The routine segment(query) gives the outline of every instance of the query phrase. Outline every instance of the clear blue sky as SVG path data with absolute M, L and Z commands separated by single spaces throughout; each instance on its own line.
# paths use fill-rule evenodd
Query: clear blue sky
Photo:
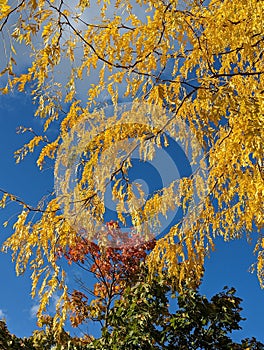
M 40 121 L 33 118 L 33 108 L 29 97 L 21 94 L 16 94 L 12 96 L 0 96 L 0 187 L 17 195 L 34 205 L 44 195 L 49 193 L 53 187 L 53 169 L 49 168 L 44 171 L 39 171 L 35 165 L 36 155 L 29 155 L 21 164 L 16 164 L 12 153 L 28 139 L 27 135 L 16 135 L 16 129 L 18 125 L 33 126 L 37 131 L 40 127 Z M 248 320 L 241 323 L 244 330 L 234 333 L 234 338 L 238 340 L 242 338 L 254 336 L 264 343 L 263 321 L 264 307 L 264 291 L 260 289 L 256 275 L 248 272 L 249 267 L 256 258 L 252 253 L 254 244 L 250 245 L 243 239 L 225 243 L 220 238 L 216 240 L 216 250 L 206 262 L 205 276 L 200 291 L 208 297 L 220 292 L 225 285 L 232 286 L 237 289 L 237 295 L 244 300 L 242 304 L 243 310 L 242 314 Z M 29 271 L 22 276 L 16 277 L 10 254 L 0 254 L 1 267 L 0 272 L 1 285 L 0 296 L 0 316 L 6 318 L 9 329 L 18 336 L 28 336 L 36 327 L 36 320 L 34 316 L 34 311 L 38 302 L 30 298 L 30 275 Z M 8 219 L 16 212 L 15 207 L 11 205 L 4 210 L 0 210 L 0 222 L 2 223 Z M 1 243 L 12 232 L 11 228 L 1 228 Z M 92 333 L 92 324 L 89 329 Z

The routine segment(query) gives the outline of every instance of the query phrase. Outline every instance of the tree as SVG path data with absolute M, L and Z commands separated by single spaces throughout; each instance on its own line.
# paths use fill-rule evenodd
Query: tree
M 241 329 L 239 322 L 244 319 L 240 316 L 241 309 L 240 305 L 241 299 L 235 296 L 235 290 L 226 288 L 223 292 L 213 296 L 210 301 L 204 296 L 200 295 L 197 291 L 186 289 L 181 295 L 177 295 L 178 310 L 171 311 L 168 306 L 169 298 L 166 294 L 170 288 L 160 280 L 153 283 L 140 283 L 127 290 L 124 296 L 111 311 L 109 315 L 110 332 L 105 332 L 102 337 L 89 344 L 88 349 L 113 349 L 117 350 L 126 349 L 206 349 L 263 349 L 264 345 L 254 338 L 242 340 L 240 344 L 235 342 L 229 337 L 233 331 Z
M 139 0 L 134 4 L 127 0 L 101 1 L 94 7 L 86 0 L 80 0 L 78 4 L 51 0 L 23 0 L 12 3 L 6 0 L 0 2 L 0 29 L 5 46 L 6 60 L 2 67 L 1 92 L 6 94 L 16 89 L 21 92 L 30 92 L 36 107 L 36 116 L 45 120 L 43 132 L 40 136 L 31 128 L 21 128 L 22 133 L 28 131 L 33 135 L 32 140 L 15 153 L 18 162 L 36 148 L 40 148 L 37 164 L 42 169 L 47 158 L 56 159 L 55 170 L 58 185 L 57 194 L 35 208 L 3 190 L 2 207 L 10 200 L 21 204 L 21 211 L 14 225 L 14 233 L 6 240 L 3 249 L 12 249 L 18 275 L 23 273 L 29 262 L 32 269 L 32 296 L 36 294 L 38 282 L 40 300 L 39 320 L 56 288 L 61 290 L 61 297 L 58 302 L 55 323 L 66 319 L 68 298 L 64 270 L 58 265 L 57 248 L 66 249 L 74 244 L 76 237 L 85 233 L 90 241 L 97 240 L 99 229 L 104 223 L 105 204 L 103 200 L 107 184 L 112 183 L 112 196 L 117 202 L 117 212 L 119 223 L 126 224 L 125 210 L 129 210 L 132 227 L 147 238 L 152 233 L 148 226 L 158 227 L 161 214 L 165 216 L 167 212 L 181 206 L 186 215 L 182 221 L 175 224 L 163 238 L 158 240 L 148 259 L 149 273 L 154 276 L 166 269 L 169 277 L 175 281 L 180 291 L 185 284 L 191 288 L 199 283 L 202 276 L 204 259 L 214 247 L 214 237 L 221 234 L 226 240 L 240 237 L 262 228 L 263 188 L 263 16 L 262 3 L 257 0 L 212 0 L 208 3 L 194 0 L 189 1 Z M 146 199 L 140 186 L 133 187 L 129 177 L 133 150 L 138 150 L 142 161 L 152 160 L 157 147 L 166 147 L 171 138 L 185 141 L 188 130 L 195 136 L 186 145 L 186 153 L 190 147 L 197 149 L 194 139 L 205 149 L 205 157 L 199 158 L 199 152 L 192 152 L 189 163 L 198 165 L 195 172 L 172 183 Z M 257 272 L 263 288 L 263 239 L 260 234 L 255 250 L 258 255 Z M 100 99 L 111 98 L 114 111 L 109 117 L 100 110 Z M 18 49 L 31 54 L 26 71 L 20 71 Z M 123 96 L 133 101 L 129 109 L 120 110 L 118 103 Z M 46 136 L 49 127 L 59 124 L 57 137 L 51 140 Z M 97 11 L 99 19 L 92 21 L 90 11 Z M 73 168 L 79 170 L 73 182 L 71 176 Z M 138 5 L 145 11 L 137 11 Z M 87 98 L 83 98 L 84 86 Z
M 87 273 L 92 273 L 97 279 L 92 291 L 88 288 L 87 277 L 79 281 L 80 290 L 73 290 L 69 303 L 72 314 L 71 321 L 74 327 L 84 325 L 90 320 L 100 322 L 102 336 L 95 338 L 86 333 L 86 339 L 91 340 L 85 345 L 85 349 L 119 350 L 128 349 L 220 349 L 263 349 L 264 345 L 255 339 L 245 339 L 240 343 L 234 342 L 231 337 L 233 331 L 241 329 L 240 323 L 243 319 L 240 314 L 242 310 L 240 304 L 242 300 L 235 296 L 235 288 L 224 287 L 224 291 L 212 297 L 210 302 L 205 296 L 200 295 L 198 291 L 185 287 L 179 294 L 175 289 L 175 282 L 169 278 L 166 272 L 161 275 L 156 274 L 155 278 L 150 279 L 145 262 L 147 258 L 147 251 L 155 246 L 155 241 L 137 245 L 133 243 L 138 239 L 128 234 L 125 245 L 115 248 L 109 247 L 105 249 L 84 239 L 79 240 L 65 252 L 59 251 L 59 256 L 67 259 L 70 264 L 75 263 Z M 109 222 L 107 233 L 116 238 L 124 237 L 116 222 Z M 177 307 L 173 301 L 176 297 Z
M 32 350 L 32 344 L 24 339 L 23 340 L 19 338 L 14 335 L 10 334 L 4 321 L 0 320 L 0 343 L 1 347 L 3 350 L 7 350 L 12 348 L 12 350 L 18 350 L 22 348 L 22 347 L 27 350 Z
M 83 350 L 88 342 L 87 340 L 75 337 L 71 337 L 68 333 L 63 330 L 60 335 L 60 338 L 57 337 L 52 328 L 52 318 L 47 317 L 44 323 L 46 327 L 43 329 L 34 331 L 32 335 L 26 338 L 20 338 L 15 335 L 11 334 L 8 330 L 5 322 L 0 320 L 0 344 L 2 350 L 18 350 L 22 349 L 27 350 L 49 350 L 54 349 L 61 350 L 65 349 L 72 350 Z
M 212 297 L 210 302 L 196 291 L 185 290 L 183 294 L 177 296 L 178 309 L 173 312 L 168 309 L 168 285 L 164 285 L 161 281 L 150 284 L 142 281 L 127 289 L 123 296 L 110 311 L 108 316 L 109 324 L 108 331 L 105 327 L 102 336 L 95 340 L 73 337 L 63 331 L 59 340 L 52 330 L 52 318 L 45 318 L 46 328 L 33 332 L 32 336 L 22 339 L 10 334 L 6 326 L 5 322 L 1 321 L 0 334 L 1 349 L 6 350 L 17 350 L 22 348 L 26 350 L 61 350 L 65 349 L 76 350 L 101 349 L 105 350 L 146 349 L 204 349 L 228 349 L 239 350 L 246 349 L 264 350 L 264 345 L 254 338 L 242 340 L 240 344 L 235 342 L 229 337 L 233 331 L 241 329 L 239 322 L 244 319 L 240 316 L 241 309 L 240 305 L 241 299 L 234 295 L 236 290 L 227 288 L 222 292 Z
M 147 268 L 144 263 L 147 256 L 147 249 L 154 243 L 144 244 L 136 248 L 130 244 L 134 238 L 129 238 L 126 246 L 114 249 L 109 247 L 105 250 L 85 240 L 80 240 L 64 253 L 59 249 L 58 254 L 60 258 L 65 257 L 70 264 L 75 263 L 84 268 L 86 273 L 93 273 L 98 281 L 94 286 L 93 290 L 89 290 L 86 283 L 82 283 L 81 287 L 85 292 L 74 290 L 71 295 L 69 302 L 72 313 L 71 321 L 74 327 L 84 324 L 90 319 L 101 322 L 101 336 L 95 338 L 86 333 L 82 338 L 72 337 L 62 329 L 59 336 L 53 328 L 53 319 L 49 316 L 43 317 L 43 329 L 34 331 L 32 336 L 22 339 L 10 334 L 4 322 L 1 320 L 0 335 L 2 349 L 14 350 L 22 347 L 29 350 L 46 349 L 90 350 L 161 349 L 233 349 L 252 349 L 260 350 L 264 349 L 264 345 L 254 338 L 242 340 L 240 344 L 231 339 L 232 331 L 241 329 L 240 323 L 243 319 L 240 314 L 242 310 L 240 305 L 242 300 L 235 295 L 236 289 L 225 287 L 224 291 L 212 297 L 210 301 L 196 290 L 185 287 L 181 294 L 174 290 L 172 281 L 165 275 L 158 275 L 153 279 L 149 279 Z M 120 230 L 112 221 L 109 226 L 112 235 L 116 237 L 120 236 Z M 172 302 L 174 298 L 177 302 L 177 306 Z M 94 298 L 88 303 L 91 294 Z
M 87 285 L 87 275 L 84 281 L 78 278 L 78 284 L 81 290 L 73 290 L 70 294 L 68 306 L 71 315 L 70 320 L 73 327 L 77 327 L 89 320 L 100 323 L 101 328 L 107 328 L 109 321 L 109 313 L 115 301 L 120 298 L 128 286 L 132 286 L 143 278 L 141 264 L 144 263 L 148 252 L 154 248 L 156 242 L 154 240 L 147 242 L 142 241 L 142 237 L 135 234 L 128 233 L 124 235 L 117 222 L 110 221 L 107 225 L 106 235 L 110 235 L 115 240 L 122 239 L 122 245 L 115 247 L 103 247 L 87 240 L 88 239 L 78 237 L 76 242 L 65 251 L 58 249 L 58 256 L 66 258 L 69 264 L 75 263 L 89 275 L 93 274 L 96 280 L 91 290 Z

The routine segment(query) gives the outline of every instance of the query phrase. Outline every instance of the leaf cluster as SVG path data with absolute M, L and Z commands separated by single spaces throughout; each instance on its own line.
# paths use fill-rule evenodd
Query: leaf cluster
M 134 286 L 126 291 L 123 298 L 117 302 L 109 314 L 109 329 L 103 329 L 101 337 L 88 345 L 88 349 L 107 349 L 111 350 L 136 349 L 171 349 L 193 350 L 202 349 L 206 350 L 215 349 L 263 349 L 264 345 L 255 339 L 245 339 L 238 343 L 234 342 L 231 337 L 233 331 L 241 329 L 240 323 L 243 319 L 240 314 L 241 310 L 241 299 L 235 296 L 235 288 L 227 289 L 212 297 L 210 301 L 204 296 L 200 295 L 198 291 L 186 289 L 183 294 L 176 296 L 177 306 L 176 311 L 169 307 L 171 300 L 167 293 L 170 288 L 164 282 L 156 281 L 150 284 L 143 282 Z

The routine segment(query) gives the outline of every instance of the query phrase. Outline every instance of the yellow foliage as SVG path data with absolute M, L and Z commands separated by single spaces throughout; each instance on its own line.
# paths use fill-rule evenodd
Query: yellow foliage
M 99 1 L 97 5 L 102 18 L 86 23 L 86 12 L 90 5 L 88 0 L 80 0 L 78 5 L 67 6 L 63 1 L 60 7 L 55 1 L 29 0 L 16 5 L 5 0 L 0 0 L 0 31 L 6 36 L 7 64 L 0 74 L 8 79 L 0 91 L 5 94 L 17 87 L 20 92 L 30 91 L 37 108 L 35 116 L 45 119 L 43 135 L 35 137 L 15 154 L 18 162 L 44 140 L 37 164 L 42 169 L 45 157 L 55 158 L 60 148 L 59 161 L 67 171 L 62 179 L 57 162 L 55 166 L 55 178 L 63 189 L 59 200 L 52 199 L 44 208 L 37 208 L 38 216 L 34 219 L 31 215 L 32 207 L 24 206 L 14 226 L 14 232 L 4 244 L 4 249 L 12 249 L 18 273 L 22 273 L 29 262 L 32 272 L 32 296 L 38 291 L 41 300 L 39 320 L 56 288 L 62 291 L 55 320 L 65 320 L 67 312 L 67 289 L 64 282 L 58 283 L 63 274 L 57 263 L 56 250 L 59 246 L 63 249 L 72 243 L 76 234 L 70 220 L 78 220 L 92 236 L 96 229 L 95 222 L 102 222 L 105 209 L 103 201 L 106 183 L 114 181 L 112 196 L 117 202 L 117 217 L 124 223 L 125 203 L 129 208 L 134 225 L 146 228 L 148 219 L 155 227 L 159 227 L 159 214 L 165 216 L 180 205 L 186 213 L 194 195 L 200 199 L 199 208 L 194 208 L 183 221 L 172 227 L 167 235 L 159 241 L 147 260 L 151 275 L 166 268 L 176 287 L 180 289 L 182 284 L 198 285 L 202 276 L 204 260 L 214 245 L 214 239 L 218 234 L 226 240 L 241 237 L 245 232 L 249 237 L 255 226 L 259 232 L 263 227 L 263 171 L 264 117 L 263 2 L 256 0 L 211 0 L 206 5 L 193 0 L 168 2 L 159 0 L 137 1 L 142 10 L 138 15 L 130 1 Z M 144 198 L 142 188 L 122 185 L 117 173 L 125 180 L 130 167 L 133 147 L 138 149 L 141 161 L 152 160 L 155 155 L 155 147 L 160 147 L 167 134 L 176 140 L 185 141 L 187 127 L 205 150 L 205 159 L 200 159 L 195 151 L 190 158 L 190 164 L 199 164 L 199 173 L 173 182 L 149 198 L 137 209 Z M 27 69 L 20 73 L 14 67 L 17 48 L 21 42 L 27 47 L 30 58 Z M 259 241 L 256 250 L 258 257 L 256 268 L 260 283 L 264 285 L 263 241 Z M 114 105 L 114 115 L 109 117 L 93 107 L 110 98 Z M 124 111 L 117 117 L 118 101 L 124 96 L 134 100 L 131 111 Z M 71 166 L 78 166 L 83 160 L 82 178 L 72 185 Z M 51 142 L 46 139 L 46 133 L 55 124 L 58 134 Z M 186 141 L 186 153 L 195 142 L 194 138 Z M 59 214 L 60 205 L 64 205 L 65 216 Z M 4 195 L 0 203 L 4 207 L 8 196 Z M 6 27 L 12 21 L 12 34 Z M 77 203 L 73 214 L 71 202 Z M 208 172 L 205 184 L 203 170 Z M 80 155 L 86 155 L 88 159 L 81 159 Z M 184 126 L 177 130 L 179 123 Z M 160 113 L 161 109 L 170 113 Z M 113 15 L 107 16 L 114 9 Z M 77 145 L 75 139 L 81 140 Z M 93 312 L 97 312 L 95 304 Z
M 58 147 L 58 143 L 59 139 L 57 139 L 53 142 L 49 143 L 43 147 L 37 161 L 37 165 L 38 165 L 40 169 L 42 169 L 44 160 L 45 157 L 54 158 L 56 152 Z
M 19 163 L 29 152 L 31 153 L 34 151 L 35 147 L 39 145 L 39 144 L 43 139 L 43 137 L 41 136 L 33 136 L 35 137 L 28 142 L 30 143 L 25 144 L 22 148 L 16 151 L 15 150 L 15 154 L 16 162 Z
M 10 7 L 8 4 L 8 0 L 1 0 L 0 3 L 0 20 L 4 18 L 9 14 L 11 8 Z

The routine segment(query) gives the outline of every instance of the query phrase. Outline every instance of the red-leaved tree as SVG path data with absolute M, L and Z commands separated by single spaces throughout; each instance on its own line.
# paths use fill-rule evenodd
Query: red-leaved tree
M 69 306 L 71 313 L 70 319 L 73 327 L 76 327 L 88 320 L 100 322 L 102 327 L 108 327 L 108 317 L 109 311 L 115 299 L 122 298 L 122 293 L 127 286 L 134 284 L 139 280 L 142 272 L 141 264 L 145 261 L 147 254 L 155 247 L 155 238 L 148 241 L 138 233 L 123 231 L 117 222 L 111 221 L 106 224 L 106 229 L 103 234 L 105 244 L 98 244 L 98 242 L 92 242 L 81 236 L 77 236 L 74 243 L 64 251 L 58 248 L 57 256 L 66 258 L 69 264 L 75 263 L 84 271 L 93 275 L 96 279 L 92 289 L 87 288 L 88 283 L 80 279 L 78 280 L 79 290 L 73 290 L 69 296 Z

